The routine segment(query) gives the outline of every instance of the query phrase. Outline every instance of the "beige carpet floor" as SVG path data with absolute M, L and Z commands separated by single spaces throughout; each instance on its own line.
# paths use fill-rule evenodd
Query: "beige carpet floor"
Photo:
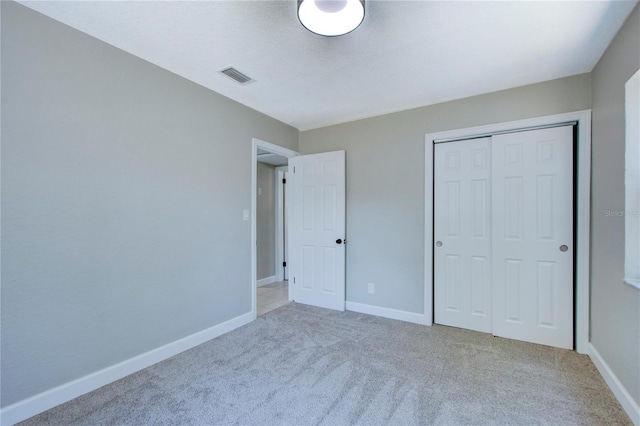
M 571 351 L 497 338 L 481 333 L 440 326 L 427 327 L 350 312 L 337 312 L 291 303 L 266 314 L 250 324 L 25 421 L 24 425 L 317 425 L 419 425 L 490 424 L 513 425 L 528 424 L 575 425 L 630 424 L 629 420 L 588 357 Z

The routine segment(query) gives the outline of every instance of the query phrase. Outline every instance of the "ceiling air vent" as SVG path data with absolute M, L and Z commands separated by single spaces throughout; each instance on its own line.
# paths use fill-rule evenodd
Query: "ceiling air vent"
M 228 67 L 218 71 L 229 77 L 237 82 L 241 84 L 246 84 L 254 81 L 253 79 L 232 67 Z

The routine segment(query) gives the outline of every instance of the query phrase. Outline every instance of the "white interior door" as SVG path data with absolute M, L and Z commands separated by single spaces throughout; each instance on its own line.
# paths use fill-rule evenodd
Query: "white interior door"
M 494 312 L 493 333 L 499 336 L 569 349 L 573 347 L 573 127 L 561 127 L 498 135 L 492 140 L 493 164 L 492 192 L 493 204 L 493 308 Z
M 434 249 L 435 323 L 491 333 L 491 221 L 490 202 L 491 180 L 491 137 L 437 144 L 434 153 L 434 190 L 435 204 Z
M 289 284 L 294 290 L 293 297 L 296 302 L 332 309 L 345 310 L 345 150 L 318 154 L 298 156 L 290 161 L 289 173 L 293 182 L 292 244 L 290 248 L 291 263 L 292 267 L 289 278 Z

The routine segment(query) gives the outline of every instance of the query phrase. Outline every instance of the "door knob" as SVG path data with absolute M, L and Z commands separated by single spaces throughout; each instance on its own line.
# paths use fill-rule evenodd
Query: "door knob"
M 338 244 L 342 244 L 342 239 L 337 239 L 336 242 Z
M 565 252 L 568 251 L 568 246 L 566 245 L 561 245 L 559 248 L 561 252 Z
M 436 244 L 437 247 L 440 247 L 444 244 L 440 241 L 437 241 Z

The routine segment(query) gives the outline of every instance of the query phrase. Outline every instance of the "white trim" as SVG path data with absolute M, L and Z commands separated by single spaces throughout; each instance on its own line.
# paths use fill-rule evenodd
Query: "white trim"
M 288 215 L 284 214 L 286 199 L 283 193 L 286 191 L 286 184 L 282 185 L 282 180 L 285 179 L 286 173 L 288 170 L 288 166 L 275 167 L 275 207 L 276 211 L 275 218 L 276 221 L 275 226 L 276 239 L 275 237 L 275 261 L 276 281 L 282 281 L 285 279 L 282 265 L 285 260 L 284 243 L 281 237 L 283 234 L 283 226 L 285 219 L 288 219 Z
M 425 246 L 424 278 L 425 282 L 424 293 L 424 310 L 425 324 L 432 327 L 434 318 L 433 309 L 433 214 L 433 201 L 434 197 L 433 188 L 433 139 L 428 133 L 425 137 L 425 205 L 424 216 L 425 220 L 424 224 L 425 236 L 424 242 Z
M 640 407 L 638 404 L 632 397 L 593 345 L 589 343 L 588 353 L 592 361 L 603 378 L 631 420 L 636 426 L 640 426 Z
M 290 158 L 287 176 L 288 182 L 285 186 L 285 194 L 286 200 L 285 205 L 287 221 L 287 230 L 286 234 L 287 244 L 287 257 L 288 267 L 287 271 L 288 291 L 288 301 L 294 301 L 295 290 L 294 279 L 292 279 L 292 274 L 294 263 L 291 247 L 293 247 L 293 232 L 291 232 L 294 224 L 294 221 L 290 219 L 293 215 L 294 208 L 293 204 L 293 193 L 294 195 L 293 187 L 294 175 L 293 171 L 295 168 L 293 167 L 294 159 Z
M 251 322 L 254 318 L 254 314 L 249 312 L 193 334 L 98 371 L 10 405 L 0 410 L 1 425 L 11 425 L 24 420 L 87 393 L 162 361 Z
M 431 325 L 433 316 L 433 288 L 432 275 L 433 209 L 433 144 L 435 140 L 469 138 L 481 135 L 574 121 L 578 123 L 577 207 L 576 230 L 577 243 L 576 250 L 575 339 L 577 352 L 584 354 L 588 352 L 589 338 L 589 263 L 590 249 L 589 245 L 590 231 L 590 187 L 591 165 L 591 110 L 580 111 L 466 128 L 426 134 L 425 139 L 425 278 L 424 288 L 425 314 L 427 325 Z
M 277 282 L 276 274 L 272 276 L 267 277 L 257 280 L 256 282 L 256 286 L 259 287 L 267 285 L 272 283 Z
M 625 241 L 624 258 L 624 273 L 625 283 L 636 288 L 640 288 L 640 152 L 640 69 L 625 83 L 625 195 L 624 212 L 616 212 L 624 215 L 624 237 Z
M 365 304 L 354 302 L 346 301 L 346 310 L 361 313 L 397 320 L 424 325 L 426 325 L 426 320 L 424 315 L 422 314 L 404 311 L 388 308 Z
M 253 319 L 257 318 L 257 302 L 256 298 L 257 286 L 257 246 L 256 214 L 257 206 L 257 151 L 258 147 L 269 152 L 289 158 L 299 155 L 297 152 L 256 138 L 252 138 L 251 171 L 251 212 L 250 216 L 251 224 L 251 238 L 250 242 L 251 250 L 251 296 L 252 300 L 251 304 L 252 308 Z M 289 298 L 291 301 L 292 289 L 289 285 Z
M 576 352 L 586 354 L 589 349 L 590 299 L 590 222 L 591 200 L 591 110 L 574 113 L 578 121 L 577 166 L 577 212 L 576 237 L 577 241 L 576 252 L 576 270 L 575 321 L 575 332 Z
M 626 284 L 637 289 L 640 289 L 640 280 L 630 279 L 631 278 L 626 278 L 623 280 L 625 284 Z
M 275 262 L 276 280 L 280 281 L 284 280 L 284 270 L 282 266 L 284 259 L 284 248 L 281 236 L 283 232 L 283 187 L 282 181 L 284 178 L 284 173 L 283 168 L 279 167 L 275 169 L 275 227 L 274 225 L 275 233 Z

